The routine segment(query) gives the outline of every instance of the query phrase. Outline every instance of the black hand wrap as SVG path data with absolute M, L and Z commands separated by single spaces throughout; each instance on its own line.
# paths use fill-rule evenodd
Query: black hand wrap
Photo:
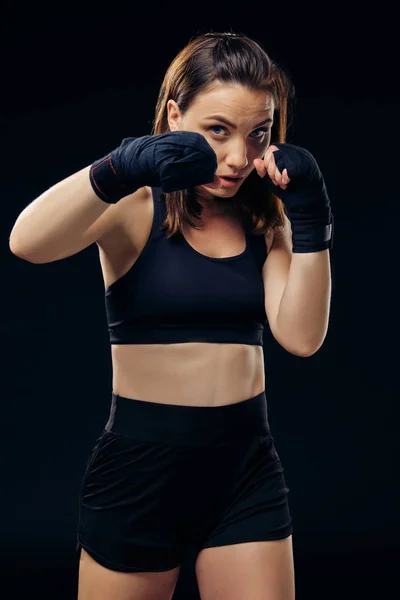
M 287 216 L 291 223 L 292 230 L 293 246 L 292 253 L 305 253 L 321 251 L 327 249 L 331 249 L 333 245 L 333 216 L 331 211 L 330 202 L 322 174 L 315 159 L 309 151 L 300 147 L 285 143 L 272 143 L 279 149 L 273 152 L 275 163 L 281 174 L 286 167 L 288 176 L 291 180 L 288 184 L 286 190 L 274 185 L 267 174 L 263 179 L 271 190 L 283 201 Z
M 94 162 L 91 166 L 89 174 L 90 181 L 94 191 L 104 202 L 115 203 L 143 186 L 161 187 L 164 193 L 185 189 L 213 182 L 217 168 L 217 159 L 214 151 L 203 136 L 195 132 L 178 131 L 152 136 L 145 136 L 137 138 L 125 138 L 120 146 L 104 157 Z

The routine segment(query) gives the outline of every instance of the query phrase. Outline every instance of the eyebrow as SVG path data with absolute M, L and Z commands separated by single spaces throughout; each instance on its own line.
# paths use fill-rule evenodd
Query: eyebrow
M 225 118 L 219 115 L 212 115 L 205 118 L 208 120 L 215 119 L 233 128 L 233 129 L 237 129 L 237 127 Z M 273 120 L 272 118 L 267 118 L 262 121 L 255 126 L 255 128 L 256 128 L 262 125 L 271 122 L 272 124 Z

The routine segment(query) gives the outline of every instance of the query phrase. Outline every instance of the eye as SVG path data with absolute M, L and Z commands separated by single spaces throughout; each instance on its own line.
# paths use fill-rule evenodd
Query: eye
M 261 135 L 256 136 L 255 135 L 253 139 L 261 139 L 265 136 L 263 135 L 269 133 L 269 128 L 262 127 L 257 129 L 256 128 L 255 132 L 261 132 Z M 227 131 L 227 128 L 219 125 L 214 125 L 216 126 L 210 126 L 207 130 L 222 129 L 226 131 Z M 219 136 L 219 133 L 212 132 L 216 134 L 215 135 Z

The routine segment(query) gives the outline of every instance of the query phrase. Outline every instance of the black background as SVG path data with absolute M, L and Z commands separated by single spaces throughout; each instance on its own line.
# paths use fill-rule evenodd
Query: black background
M 236 7 L 229 3 L 132 5 L 122 9 L 114 4 L 87 8 L 58 5 L 46 11 L 37 6 L 8 8 L 1 21 L 1 243 L 2 404 L 1 584 L 6 598 L 17 598 L 36 591 L 41 598 L 76 599 L 78 563 L 75 548 L 78 491 L 87 458 L 108 416 L 111 387 L 111 364 L 104 307 L 104 289 L 95 245 L 68 259 L 44 265 L 30 264 L 11 254 L 8 245 L 9 234 L 19 213 L 44 190 L 116 147 L 124 137 L 149 134 L 159 87 L 168 64 L 192 37 L 208 31 L 239 31 L 257 40 L 291 77 L 296 89 L 295 113 L 286 141 L 310 149 L 322 169 L 335 217 L 335 240 L 331 255 L 333 286 L 329 331 L 323 346 L 314 356 L 305 359 L 291 355 L 278 345 L 266 327 L 264 346 L 267 396 L 270 424 L 285 471 L 293 520 L 297 599 L 384 598 L 397 594 L 395 575 L 399 565 L 398 405 L 398 243 L 399 239 L 398 144 L 399 87 L 396 19 L 381 2 L 368 11 L 364 5 L 277 6 L 259 2 Z M 194 572 L 194 556 L 188 553 L 173 600 L 199 598 Z

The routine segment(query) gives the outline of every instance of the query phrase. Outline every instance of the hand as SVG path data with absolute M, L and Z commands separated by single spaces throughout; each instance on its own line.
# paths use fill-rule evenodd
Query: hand
M 259 176 L 263 179 L 267 173 L 269 177 L 275 185 L 280 187 L 285 190 L 288 184 L 291 180 L 288 175 L 287 169 L 285 168 L 283 169 L 283 173 L 281 173 L 276 165 L 274 155 L 274 151 L 278 151 L 278 147 L 274 145 L 270 145 L 263 159 L 255 159 L 253 163 Z
M 294 244 L 293 252 L 311 252 L 323 250 L 332 247 L 333 233 L 333 217 L 323 176 L 313 155 L 307 149 L 286 143 L 278 143 L 270 145 L 263 159 L 254 159 L 254 167 L 270 191 L 281 199 L 284 205 L 286 214 L 291 223 Z
M 326 214 L 329 207 L 329 200 L 323 176 L 314 157 L 307 149 L 286 143 L 277 143 L 269 147 L 263 160 L 255 159 L 254 164 L 259 175 L 270 190 L 282 200 L 288 212 L 289 219 L 297 213 L 310 213 L 314 216 L 321 213 Z M 290 178 L 288 172 L 290 170 Z
M 89 178 L 94 191 L 102 200 L 108 203 L 115 203 L 143 186 L 160 187 L 164 193 L 190 188 L 210 182 L 219 186 L 221 180 L 215 175 L 217 168 L 217 158 L 214 151 L 203 135 L 196 132 L 177 131 L 161 134 L 125 138 L 119 146 L 105 156 L 93 162 L 90 169 Z

